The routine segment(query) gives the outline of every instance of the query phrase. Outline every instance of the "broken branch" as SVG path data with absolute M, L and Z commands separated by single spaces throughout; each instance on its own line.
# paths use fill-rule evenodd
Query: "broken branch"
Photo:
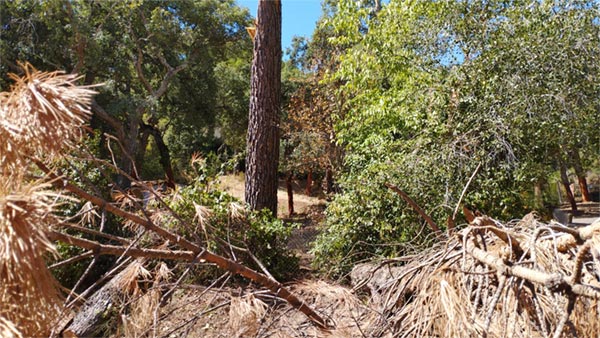
M 62 179 L 37 159 L 32 159 L 37 166 L 48 175 L 54 185 L 77 195 L 81 198 L 101 207 L 108 212 L 127 219 L 140 225 L 149 230 L 154 232 L 163 238 L 191 252 L 192 255 L 198 259 L 203 259 L 208 262 L 213 263 L 225 270 L 249 279 L 266 287 L 270 290 L 278 297 L 285 299 L 290 305 L 306 315 L 318 328 L 325 329 L 331 328 L 324 319 L 311 308 L 285 288 L 281 283 L 238 263 L 221 256 L 214 254 L 182 237 L 156 225 L 149 220 L 121 209 L 109 203 L 103 199 L 88 193 L 82 189 L 75 186 L 66 179 Z M 129 253 L 134 252 L 139 254 L 143 254 L 143 250 L 150 250 L 152 249 L 121 248 Z M 106 246 L 105 250 L 109 250 L 116 253 L 117 247 Z M 70 240 L 74 243 L 84 243 L 76 241 L 72 238 L 62 237 L 66 240 Z M 60 238 L 60 233 L 52 233 L 53 238 Z M 182 253 L 173 253 L 174 257 Z
M 431 218 L 429 215 L 427 215 L 423 209 L 403 191 L 395 185 L 389 183 L 385 183 L 385 186 L 395 192 L 406 202 L 426 221 L 437 236 L 441 238 L 442 233 L 440 229 L 437 225 Z

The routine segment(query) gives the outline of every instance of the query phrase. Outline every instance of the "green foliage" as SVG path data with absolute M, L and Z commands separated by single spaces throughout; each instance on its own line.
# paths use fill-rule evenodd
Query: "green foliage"
M 70 289 L 74 286 L 89 264 L 91 258 L 80 260 L 74 263 L 65 265 L 51 270 L 52 274 L 61 285 Z M 64 244 L 59 242 L 56 246 L 57 253 L 61 260 L 63 260 L 77 256 L 85 252 L 85 250 L 81 248 Z M 52 258 L 47 260 L 50 265 L 58 262 L 56 259 Z
M 248 108 L 246 91 L 249 86 L 249 67 L 253 45 L 244 28 L 250 24 L 251 18 L 248 11 L 237 6 L 233 0 L 173 1 L 73 1 L 50 0 L 46 1 L 0 1 L 0 18 L 0 89 L 7 87 L 6 73 L 18 71 L 16 64 L 17 60 L 28 61 L 40 70 L 63 70 L 84 75 L 84 84 L 103 83 L 96 101 L 106 111 L 107 116 L 95 115 L 91 125 L 96 129 L 116 135 L 122 147 L 112 145 L 112 151 L 122 169 L 130 173 L 125 164 L 129 160 L 120 152 L 123 146 L 137 162 L 144 179 L 162 178 L 158 158 L 160 154 L 153 145 L 152 136 L 147 144 L 141 144 L 140 122 L 150 125 L 159 130 L 169 150 L 175 169 L 187 169 L 189 157 L 195 152 L 214 151 L 223 143 L 236 150 L 240 150 L 240 139 L 244 139 Z
M 285 280 L 293 276 L 298 270 L 298 260 L 287 248 L 287 241 L 294 226 L 287 225 L 273 216 L 268 210 L 258 211 L 252 211 L 243 206 L 241 202 L 225 192 L 218 190 L 213 179 L 199 174 L 199 178 L 189 185 L 178 189 L 173 198 L 170 206 L 180 218 L 171 218 L 167 225 L 178 233 L 192 240 L 199 241 L 213 252 L 241 262 L 256 269 L 261 269 L 251 255 L 255 256 L 275 277 Z M 215 277 L 211 275 L 203 275 L 199 271 L 199 277 Z M 234 251 L 236 256 L 231 256 Z
M 327 81 L 341 85 L 338 97 L 346 105 L 335 126 L 337 140 L 345 149 L 343 191 L 328 207 L 328 228 L 318 242 L 315 251 L 318 261 L 343 270 L 352 262 L 371 254 L 393 254 L 394 248 L 382 248 L 369 245 L 412 240 L 420 222 L 398 197 L 391 196 L 381 185 L 385 182 L 396 184 L 411 197 L 442 227 L 452 214 L 464 187 L 476 167 L 481 165 L 462 202 L 502 220 L 518 217 L 532 209 L 531 193 L 534 183 L 544 181 L 556 168 L 557 159 L 570 148 L 590 155 L 599 149 L 598 131 L 600 126 L 597 118 L 600 44 L 597 2 L 569 1 L 557 4 L 548 0 L 531 4 L 500 1 L 470 2 L 392 1 L 376 14 L 367 3 L 341 0 L 333 17 L 327 19 L 336 34 L 329 41 L 344 49 L 345 53 L 339 57 L 339 66 Z
M 377 257 L 392 257 L 410 253 L 428 243 L 428 235 L 430 231 L 416 213 L 392 191 L 383 185 L 387 182 L 394 181 L 399 175 L 385 174 L 394 170 L 387 165 L 380 163 L 367 168 L 359 174 L 351 176 L 347 175 L 340 184 L 341 188 L 345 193 L 338 195 L 328 206 L 326 212 L 326 223 L 321 234 L 314 244 L 312 252 L 315 256 L 314 266 L 334 276 L 338 276 L 348 273 L 356 262 Z

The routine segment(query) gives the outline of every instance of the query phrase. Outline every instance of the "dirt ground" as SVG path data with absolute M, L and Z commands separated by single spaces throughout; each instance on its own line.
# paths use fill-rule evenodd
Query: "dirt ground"
M 300 259 L 300 269 L 306 272 L 312 271 L 310 265 L 312 257 L 309 253 L 311 242 L 315 240 L 319 232 L 319 227 L 324 219 L 324 212 L 326 204 L 325 196 L 322 190 L 317 184 L 313 184 L 311 191 L 311 197 L 306 195 L 306 180 L 293 180 L 294 202 L 294 215 L 289 218 L 288 201 L 288 197 L 285 182 L 282 178 L 279 183 L 278 196 L 278 217 L 287 222 L 300 224 L 300 227 L 294 229 L 287 246 L 296 253 Z M 219 178 L 219 184 L 222 189 L 233 196 L 242 200 L 244 199 L 244 178 L 242 173 L 235 175 L 226 175 Z
M 313 182 L 313 186 L 311 190 L 311 197 L 305 194 L 306 180 L 294 180 L 293 183 L 294 197 L 294 209 L 297 214 L 306 214 L 311 206 L 318 205 L 325 205 L 325 198 L 319 186 Z M 220 187 L 225 191 L 237 198 L 244 201 L 244 178 L 243 174 L 238 174 L 236 175 L 226 175 L 219 177 Z M 285 219 L 288 217 L 288 197 L 284 179 L 280 179 L 278 193 L 278 217 Z

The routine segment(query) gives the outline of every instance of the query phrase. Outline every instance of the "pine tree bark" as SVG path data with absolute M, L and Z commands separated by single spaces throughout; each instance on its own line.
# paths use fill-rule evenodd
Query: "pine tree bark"
M 254 53 L 252 64 L 250 106 L 247 140 L 245 199 L 252 209 L 258 210 L 266 208 L 272 211 L 276 216 L 277 208 L 278 168 L 279 156 L 279 122 L 281 79 L 281 4 L 279 0 L 274 1 L 260 0 L 258 5 L 256 34 L 254 38 Z

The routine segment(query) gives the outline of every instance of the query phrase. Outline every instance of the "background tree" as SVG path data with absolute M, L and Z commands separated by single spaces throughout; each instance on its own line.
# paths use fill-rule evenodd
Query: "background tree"
M 248 128 L 245 191 L 245 199 L 252 209 L 258 210 L 266 208 L 277 214 L 277 196 L 278 178 L 280 102 L 281 78 L 281 5 L 279 0 L 272 1 L 260 0 L 258 6 L 256 28 L 256 34 L 254 38 L 254 55 L 252 65 L 250 105 Z
M 247 103 L 224 99 L 240 92 L 241 82 L 247 87 L 251 47 L 243 29 L 251 20 L 247 10 L 237 7 L 234 1 L 145 1 L 123 2 L 67 1 L 52 0 L 41 2 L 2 2 L 1 50 L 3 55 L 0 65 L 0 72 L 18 71 L 14 65 L 17 60 L 27 60 L 40 69 L 61 69 L 85 74 L 85 83 L 106 83 L 93 105 L 94 115 L 93 128 L 115 134 L 118 145 L 113 140 L 110 149 L 102 148 L 108 158 L 110 150 L 124 172 L 146 179 L 155 179 L 167 176 L 169 181 L 173 181 L 195 151 L 215 151 L 220 144 L 235 145 L 233 137 L 217 132 L 228 129 L 228 124 L 235 120 L 234 130 L 240 130 L 248 119 L 236 117 L 247 113 Z M 121 184 L 127 185 L 125 176 L 121 176 Z
M 284 83 L 293 90 L 288 90 L 284 104 L 284 139 L 289 150 L 284 160 L 287 169 L 307 175 L 307 194 L 310 194 L 310 186 L 308 182 L 313 172 L 318 172 L 325 175 L 325 189 L 327 193 L 332 193 L 334 189 L 334 172 L 339 172 L 342 159 L 342 150 L 336 143 L 334 125 L 343 113 L 343 96 L 337 95 L 340 83 L 324 81 L 327 75 L 335 70 L 344 47 L 330 42 L 330 38 L 336 36 L 328 21 L 336 9 L 335 3 L 325 1 L 323 5 L 323 14 L 317 23 L 317 27 L 310 38 L 300 37 L 294 37 L 291 48 L 287 51 L 289 59 L 284 66 Z

